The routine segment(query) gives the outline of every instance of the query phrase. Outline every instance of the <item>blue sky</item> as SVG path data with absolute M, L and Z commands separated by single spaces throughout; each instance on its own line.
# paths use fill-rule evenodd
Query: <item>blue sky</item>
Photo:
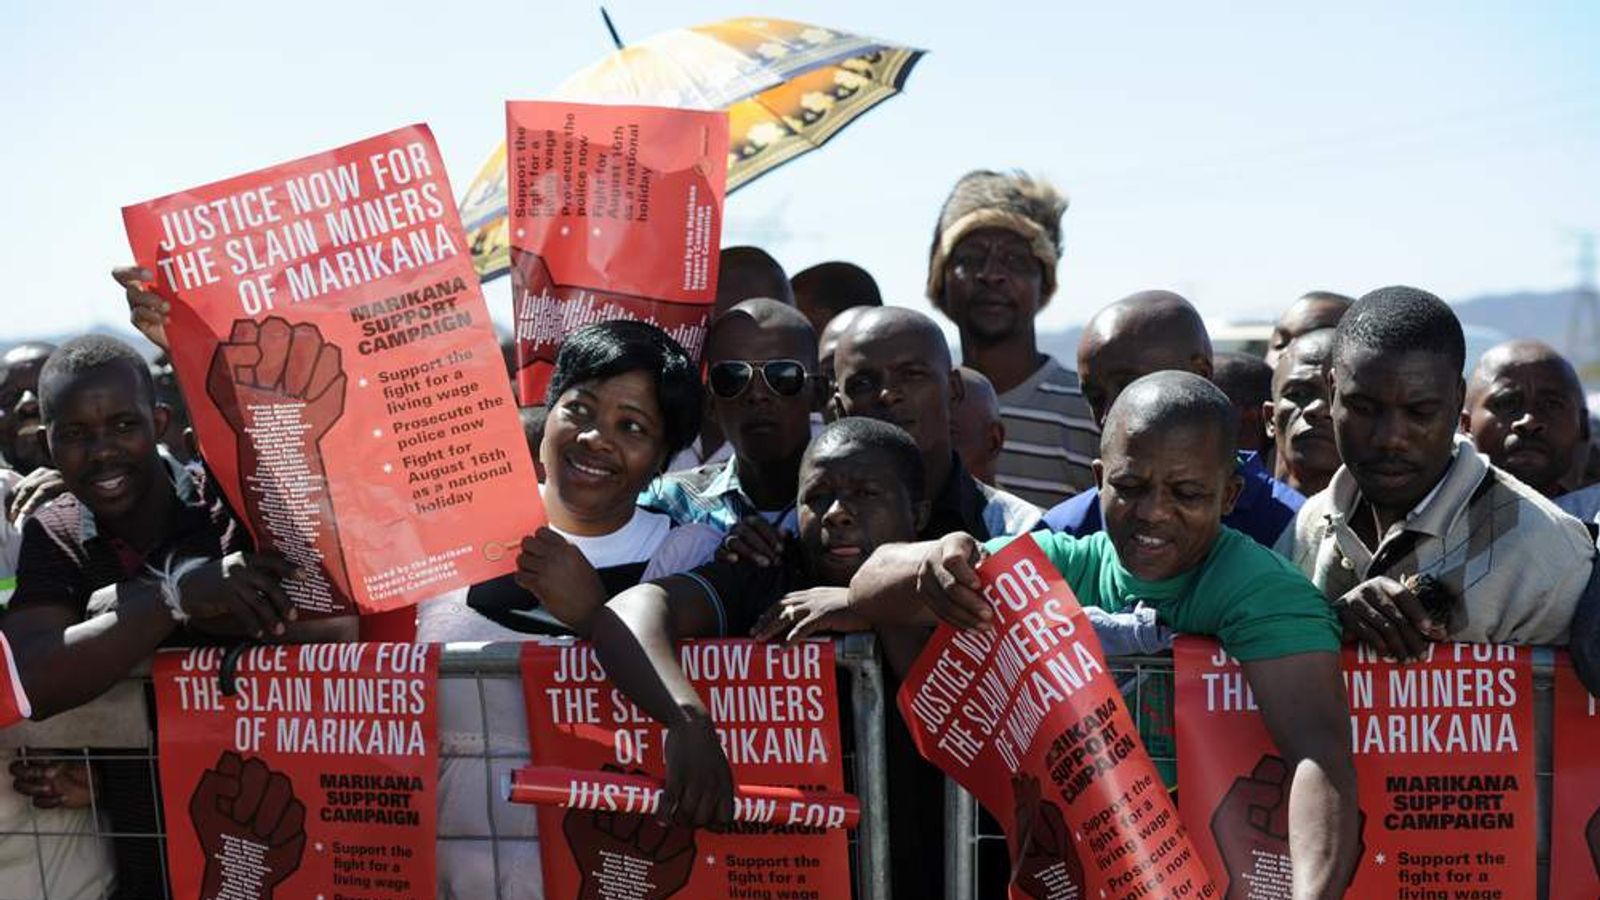
M 1306 288 L 1359 292 L 1394 281 L 1418 284 L 1453 300 L 1493 290 L 1564 288 L 1574 279 L 1575 229 L 1600 229 L 1600 3 L 1505 4 L 1483 11 L 1455 3 L 1225 4 L 1163 3 L 737 3 L 618 0 L 608 5 L 625 40 L 677 26 L 748 13 L 807 21 L 930 49 L 902 96 L 878 108 L 823 148 L 754 183 L 730 198 L 725 241 L 765 243 L 791 271 L 830 257 L 854 260 L 874 271 L 890 301 L 918 306 L 935 213 L 954 179 L 970 167 L 1023 167 L 1052 178 L 1071 195 L 1060 292 L 1045 314 L 1046 328 L 1079 323 L 1101 305 L 1142 287 L 1176 288 L 1214 319 L 1269 315 Z M 502 100 L 537 97 L 610 48 L 593 4 L 416 2 L 96 3 L 7 3 L 0 11 L 0 117 L 9 124 L 0 154 L 6 177 L 0 255 L 10 285 L 8 338 L 64 333 L 123 318 L 119 294 L 105 272 L 128 256 L 119 207 L 423 120 L 435 129 L 458 196 L 503 132 Z M 502 279 L 486 291 L 499 320 L 509 320 L 509 293 Z

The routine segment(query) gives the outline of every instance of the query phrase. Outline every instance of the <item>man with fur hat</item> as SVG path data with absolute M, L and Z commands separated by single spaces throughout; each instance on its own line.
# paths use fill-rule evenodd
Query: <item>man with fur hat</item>
M 997 391 L 1007 439 L 996 463 L 996 485 L 1046 509 L 1094 483 L 1090 465 L 1098 447 L 1098 434 L 1075 373 L 1038 349 L 1034 319 L 1056 290 L 1056 267 L 1061 251 L 1060 219 L 1068 200 L 1050 184 L 1022 173 L 1006 174 L 978 169 L 962 177 L 943 206 L 930 250 L 927 297 L 959 327 L 964 365 L 985 374 Z

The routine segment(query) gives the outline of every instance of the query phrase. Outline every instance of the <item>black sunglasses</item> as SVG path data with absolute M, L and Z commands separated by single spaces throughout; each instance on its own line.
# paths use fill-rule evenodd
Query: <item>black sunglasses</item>
M 733 360 L 718 362 L 708 369 L 707 383 L 712 395 L 722 399 L 732 399 L 738 397 L 749 387 L 758 370 L 769 389 L 778 396 L 791 397 L 798 395 L 804 390 L 811 376 L 800 361 L 792 359 L 777 359 L 758 364 L 753 362 Z

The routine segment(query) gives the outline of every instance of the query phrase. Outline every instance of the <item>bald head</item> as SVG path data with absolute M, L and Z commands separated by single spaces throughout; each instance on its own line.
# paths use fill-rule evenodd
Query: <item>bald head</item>
M 999 419 L 998 397 L 989 379 L 977 370 L 963 366 L 957 369 L 965 387 L 965 395 L 962 404 L 963 408 L 971 408 L 983 419 Z
M 1078 346 L 1078 368 L 1084 394 L 1098 422 L 1103 423 L 1108 412 L 1125 386 L 1146 375 L 1169 370 L 1186 371 L 1208 379 L 1212 373 L 1212 347 L 1201 316 L 1187 300 L 1173 292 L 1157 290 L 1133 294 L 1102 309 L 1086 325 Z
M 1570 362 L 1547 344 L 1531 340 L 1516 340 L 1493 346 L 1481 356 L 1468 382 L 1463 423 L 1479 451 L 1489 456 L 1493 463 L 1551 498 L 1567 492 L 1573 485 L 1568 482 L 1580 449 L 1586 447 L 1589 436 L 1584 394 L 1580 380 Z
M 1273 367 L 1285 348 L 1299 337 L 1313 331 L 1336 327 L 1345 313 L 1354 302 L 1353 298 L 1329 291 L 1313 291 L 1301 296 L 1280 316 L 1271 335 L 1265 361 Z
M 952 419 L 952 430 L 956 450 L 969 472 L 981 482 L 994 484 L 996 462 L 1004 444 L 1005 428 L 999 412 L 998 397 L 989 379 L 978 371 L 964 366 L 957 369 L 964 387 L 963 397 L 956 403 Z
M 841 335 L 836 348 L 836 354 L 843 354 L 847 348 L 857 349 L 863 345 L 892 341 L 914 344 L 926 352 L 931 365 L 941 370 L 953 369 L 949 347 L 943 332 L 931 318 L 913 310 L 902 307 L 887 306 L 872 308 L 863 308 L 862 312 Z
M 719 256 L 717 288 L 713 315 L 719 315 L 741 302 L 753 298 L 769 298 L 793 306 L 794 296 L 788 277 L 780 264 L 767 251 L 751 246 L 735 246 L 722 249 Z
M 1193 444 L 1197 450 L 1202 446 L 1215 448 L 1218 469 L 1234 471 L 1238 414 L 1227 395 L 1207 379 L 1193 373 L 1174 371 L 1161 371 L 1137 379 L 1121 392 L 1106 416 L 1102 434 L 1102 456 L 1108 456 L 1145 434 L 1168 434 L 1184 431 L 1207 436 L 1207 440 Z
M 1575 370 L 1565 356 L 1541 341 L 1520 339 L 1501 343 L 1490 348 L 1478 360 L 1468 384 L 1468 401 L 1489 389 L 1500 374 L 1506 370 L 1527 367 L 1546 368 L 1566 386 L 1572 398 L 1582 401 L 1584 394 L 1581 382 Z
M 964 393 L 964 384 L 952 365 L 950 351 L 942 330 L 926 315 L 901 307 L 867 308 L 841 336 L 834 354 L 835 380 L 834 412 L 837 416 L 856 415 L 886 420 L 907 430 L 922 449 L 932 491 L 941 489 L 952 465 L 951 412 Z
M 843 310 L 830 319 L 818 336 L 819 372 L 831 382 L 834 377 L 834 354 L 841 336 L 852 327 L 862 314 L 866 313 L 867 307 L 854 307 Z
M 795 308 L 770 298 L 757 298 L 738 303 L 714 319 L 709 327 L 706 340 L 707 359 L 741 358 L 764 358 L 749 355 L 748 348 L 723 345 L 740 343 L 740 337 L 748 333 L 750 327 L 786 338 L 789 344 L 805 350 L 798 356 L 810 369 L 814 367 L 818 344 L 816 332 L 807 317 Z
M 1154 582 L 1175 577 L 1202 564 L 1221 533 L 1223 517 L 1231 511 L 1242 487 L 1233 455 L 1238 418 L 1233 405 L 1219 388 L 1198 374 L 1168 370 L 1136 379 L 1123 390 L 1108 412 L 1101 438 L 1101 456 L 1094 463 L 1105 530 L 1123 565 L 1136 577 Z
M 37 360 L 42 366 L 42 361 L 46 358 L 56 349 L 56 345 L 48 342 L 38 341 L 26 341 L 9 348 L 0 359 L 0 365 L 8 366 Z

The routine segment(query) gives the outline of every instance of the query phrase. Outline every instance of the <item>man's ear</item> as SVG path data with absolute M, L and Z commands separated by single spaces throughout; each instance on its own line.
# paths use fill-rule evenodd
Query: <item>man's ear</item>
M 1226 516 L 1232 513 L 1245 483 L 1236 468 L 1229 476 L 1224 488 L 1222 516 Z
M 1464 408 L 1461 412 L 1459 418 L 1459 432 L 1466 435 L 1471 436 L 1471 411 Z
M 990 458 L 997 457 L 1003 450 L 1006 434 L 1005 426 L 1003 420 L 996 420 L 990 424 L 989 428 L 987 452 Z
M 925 499 L 919 501 L 914 505 L 913 512 L 913 516 L 916 534 L 920 535 L 923 530 L 926 526 L 931 514 L 931 502 Z
M 950 390 L 950 406 L 952 417 L 957 406 L 965 399 L 965 383 L 961 376 L 958 368 L 952 368 L 949 372 L 947 378 Z
M 838 394 L 834 393 L 829 396 L 824 411 L 824 417 L 826 421 L 830 423 L 846 417 L 846 413 L 842 402 Z
M 1262 420 L 1266 436 L 1269 440 L 1276 441 L 1277 437 L 1275 425 L 1275 405 L 1271 400 L 1263 402 L 1261 412 Z
M 1091 463 L 1091 467 L 1094 479 L 1096 489 L 1103 491 L 1104 467 L 1103 460 L 1099 458 L 1094 458 Z
M 1458 406 L 1465 415 L 1466 409 L 1466 382 L 1464 378 L 1458 375 L 1456 387 L 1456 398 Z
M 1212 379 L 1214 372 L 1214 366 L 1213 361 L 1209 356 L 1197 355 L 1191 358 L 1191 363 L 1192 371 L 1196 374 L 1207 379 L 1208 381 Z

